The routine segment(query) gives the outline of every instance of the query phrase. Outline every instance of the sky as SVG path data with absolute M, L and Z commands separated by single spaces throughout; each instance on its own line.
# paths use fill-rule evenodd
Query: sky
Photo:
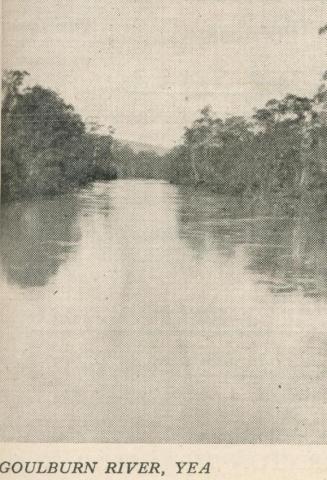
M 327 41 L 318 35 L 318 29 L 327 22 L 327 0 L 3 0 L 3 68 L 27 70 L 31 75 L 29 83 L 37 83 L 55 90 L 87 120 L 97 121 L 106 127 L 113 125 L 116 137 L 147 143 L 171 146 L 180 142 L 185 125 L 190 125 L 202 107 L 210 103 L 217 116 L 238 115 L 251 116 L 254 108 L 263 106 L 269 98 L 278 98 L 292 92 L 302 95 L 312 95 L 317 89 L 323 70 L 327 68 Z

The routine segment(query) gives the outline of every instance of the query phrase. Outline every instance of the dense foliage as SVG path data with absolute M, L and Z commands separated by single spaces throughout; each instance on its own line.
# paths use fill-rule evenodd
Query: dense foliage
M 96 178 L 110 178 L 115 175 L 111 162 L 111 136 L 101 137 L 93 133 L 87 133 L 85 125 L 80 116 L 76 114 L 72 106 L 66 104 L 55 92 L 37 85 L 30 88 L 23 88 L 23 82 L 28 72 L 10 71 L 4 74 L 2 84 L 2 155 L 1 196 L 4 201 L 44 194 L 57 194 L 84 184 Z
M 303 190 L 317 187 L 327 189 L 327 140 L 326 117 L 326 89 L 324 84 L 314 99 L 305 98 L 294 95 L 288 95 L 281 100 L 269 100 L 263 109 L 257 109 L 251 121 L 241 117 L 231 117 L 224 120 L 214 117 L 209 106 L 201 110 L 201 116 L 193 122 L 192 126 L 186 129 L 183 144 L 168 153 L 168 176 L 171 181 L 178 183 L 206 184 L 216 191 L 234 193 L 261 191 L 266 192 L 284 191 L 297 194 Z
M 128 145 L 117 141 L 116 140 L 113 144 L 112 152 L 117 172 L 120 178 L 134 178 L 157 179 L 163 179 L 166 175 L 166 171 L 164 162 L 164 158 L 154 151 L 148 150 L 141 150 L 137 152 Z
M 251 193 L 256 192 L 265 193 L 286 192 L 297 196 L 309 190 L 316 189 L 327 193 L 327 71 L 316 95 L 312 99 L 290 94 L 280 100 L 272 99 L 262 108 L 257 110 L 251 119 L 235 116 L 223 120 L 214 116 L 210 106 L 203 108 L 201 114 L 185 132 L 183 144 L 170 151 L 164 160 L 167 178 L 172 182 L 179 183 L 206 184 L 214 191 L 233 193 Z M 320 29 L 320 34 L 327 33 L 327 25 Z

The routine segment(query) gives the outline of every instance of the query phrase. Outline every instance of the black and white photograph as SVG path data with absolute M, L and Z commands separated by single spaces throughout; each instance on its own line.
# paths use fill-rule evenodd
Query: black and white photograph
M 327 0 L 2 0 L 2 56 L 0 274 L 0 441 L 18 443 L 327 445 Z

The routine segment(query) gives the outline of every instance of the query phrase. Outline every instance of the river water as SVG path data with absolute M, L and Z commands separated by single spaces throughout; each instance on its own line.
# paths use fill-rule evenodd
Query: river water
M 0 279 L 1 303 L 0 370 L 3 392 L 0 399 L 1 439 L 9 441 L 244 443 L 322 443 L 327 441 L 327 227 L 319 212 L 314 215 L 260 211 L 254 201 L 250 206 L 239 200 L 155 181 L 119 180 L 96 183 L 78 193 L 3 207 L 1 217 L 1 270 Z

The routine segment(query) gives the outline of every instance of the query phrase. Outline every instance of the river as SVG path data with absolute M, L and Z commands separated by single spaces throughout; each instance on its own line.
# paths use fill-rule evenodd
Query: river
M 3 391 L 0 399 L 1 441 L 192 443 L 326 443 L 327 439 L 327 234 L 327 224 L 317 215 L 290 215 L 256 211 L 256 205 L 248 206 L 240 200 L 156 181 L 119 180 L 96 183 L 78 193 L 3 206 L 1 217 L 1 266 L 0 281 L 1 301 L 0 371 Z

